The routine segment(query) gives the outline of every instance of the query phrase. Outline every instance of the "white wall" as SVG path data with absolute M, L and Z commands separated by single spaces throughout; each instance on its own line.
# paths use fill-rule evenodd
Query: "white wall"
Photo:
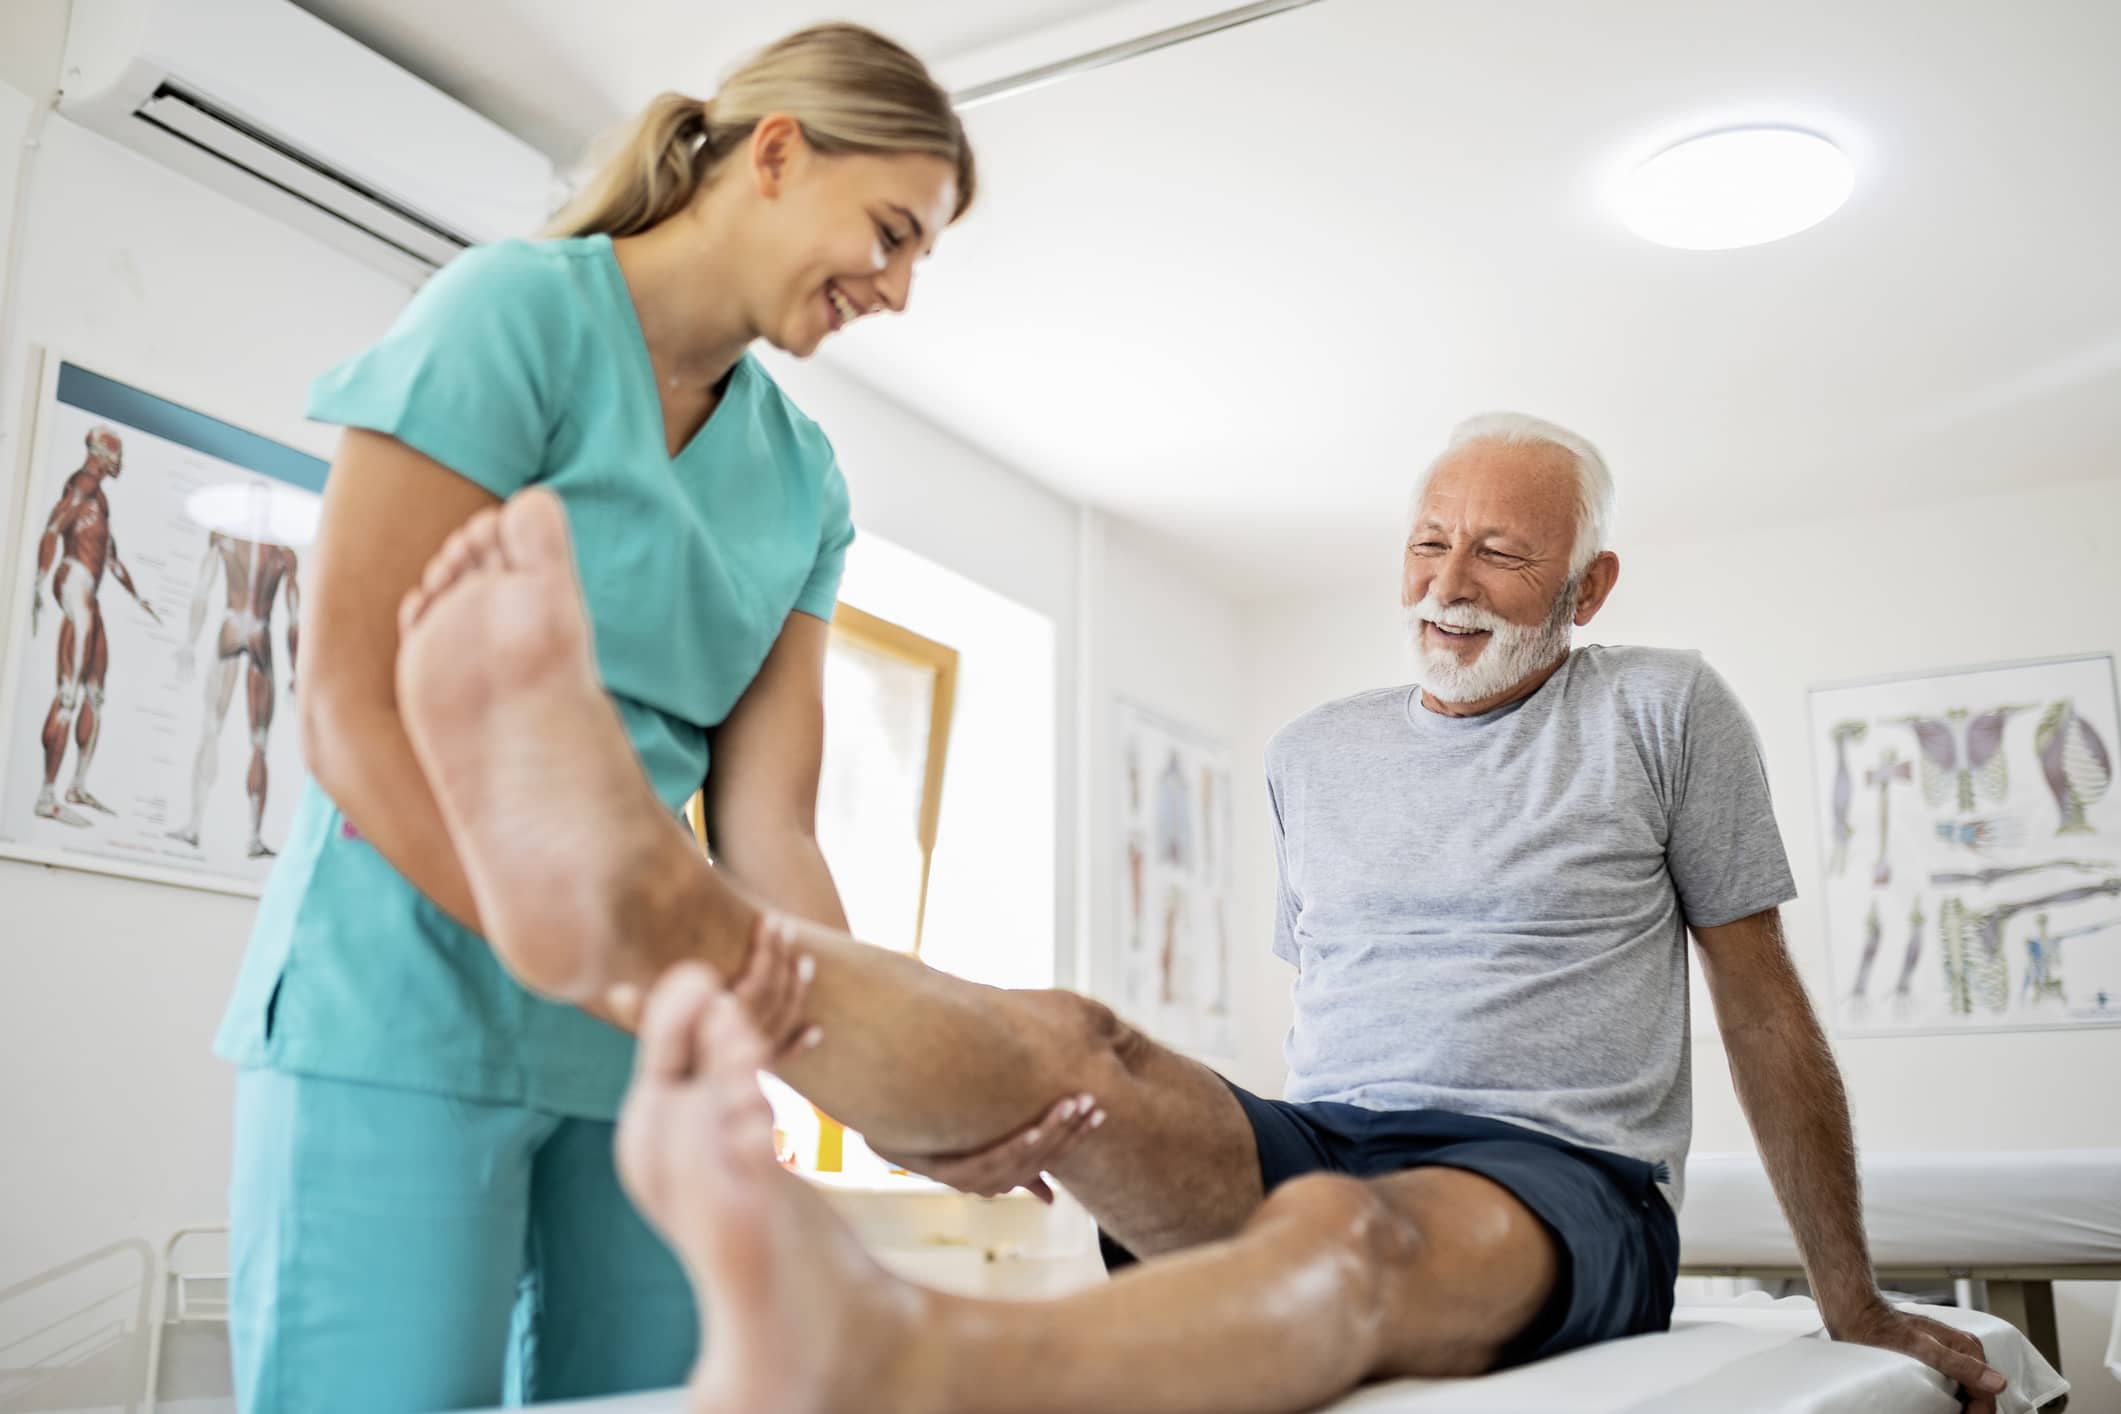
M 0 1291 L 120 1238 L 159 1242 L 178 1226 L 224 1220 L 231 1075 L 207 1050 L 250 923 L 250 900 L 0 860 L 0 1071 L 9 1081 L 0 1091 Z M 0 548 L 12 604 L 26 472 L 25 373 L 32 343 L 283 441 L 328 455 L 332 435 L 300 419 L 305 377 L 382 332 L 408 292 L 378 274 L 55 117 L 27 166 L 27 222 L 11 234 L 22 265 L 0 354 L 0 482 L 11 532 Z M 0 85 L 0 135 L 12 160 L 28 98 Z M 16 1330 L 33 1293 L 0 1314 Z
M 1784 911 L 1793 952 L 1818 1004 L 1827 996 L 1825 942 L 1815 899 L 1819 866 L 1807 747 L 1806 685 L 1957 665 L 2096 652 L 2121 654 L 2121 477 L 1681 545 L 1622 547 L 1622 582 L 1584 640 L 1700 648 L 1733 685 L 1760 727 L 1783 834 L 1803 897 Z M 2121 1105 L 2114 1104 L 2112 1078 L 2121 1075 L 2121 1028 L 1935 1037 L 1838 1039 L 1835 1045 L 1850 1091 L 1860 1142 L 1880 1150 L 2121 1146 Z M 1279 723 L 1320 700 L 1411 676 L 1396 619 L 1396 573 L 1387 545 L 1370 581 L 1260 610 L 1249 645 L 1250 745 L 1256 749 Z M 2076 1410 L 2121 1414 L 2121 1386 L 2100 1365 L 2114 1288 L 2078 1283 L 2059 1288 Z M 1696 1148 L 1704 1150 L 1752 1149 L 1715 1035 L 1696 1028 Z
M 0 84 L 42 99 L 56 88 L 70 8 L 70 0 L 9 0 L 5 17 L 0 20 L 0 76 Z
M 26 150 L 23 145 L 28 137 L 35 103 L 28 95 L 0 80 L 0 223 L 0 271 L 0 281 L 4 281 L 13 244 L 13 216 Z M 6 415 L 0 412 L 0 427 L 7 421 Z M 0 512 L 0 524 L 4 524 L 5 514 Z
M 1122 521 L 1088 516 L 1086 570 L 1096 645 L 1089 691 L 1096 710 L 1089 729 L 1091 847 L 1096 850 L 1089 875 L 1089 925 L 1084 931 L 1093 992 L 1115 1000 L 1120 932 L 1120 803 L 1114 704 L 1122 699 L 1204 733 L 1233 749 L 1233 821 L 1240 875 L 1233 900 L 1232 952 L 1235 1056 L 1205 1058 L 1245 1087 L 1279 1095 L 1282 1075 L 1278 1055 L 1283 1022 L 1270 997 L 1263 1004 L 1258 972 L 1244 965 L 1249 953 L 1268 958 L 1266 939 L 1246 927 L 1248 890 L 1254 885 L 1242 843 L 1263 829 L 1264 802 L 1255 753 L 1244 749 L 1243 615 L 1235 603 L 1184 570 L 1178 558 L 1155 537 Z

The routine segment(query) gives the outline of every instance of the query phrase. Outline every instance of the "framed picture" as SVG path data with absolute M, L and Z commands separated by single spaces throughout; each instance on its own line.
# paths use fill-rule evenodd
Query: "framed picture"
M 303 557 L 315 536 L 327 463 L 277 442 L 61 358 L 47 357 L 42 371 L 12 586 L 4 694 L 6 758 L 0 765 L 0 855 L 240 893 L 257 893 L 287 824 L 304 770 L 290 713 L 297 680 Z
M 1822 845 L 1822 893 L 1837 1027 L 1848 1035 L 2121 1025 L 2121 795 L 2113 791 L 2117 725 L 2114 660 L 2103 655 L 1966 669 L 1817 688 L 1809 696 L 1815 796 Z
M 1231 758 L 1228 748 L 1199 732 L 1127 702 L 1117 703 L 1119 851 L 1118 1010 L 1150 1035 L 1197 1056 L 1229 1057 L 1234 1047 L 1229 898 L 1233 882 Z

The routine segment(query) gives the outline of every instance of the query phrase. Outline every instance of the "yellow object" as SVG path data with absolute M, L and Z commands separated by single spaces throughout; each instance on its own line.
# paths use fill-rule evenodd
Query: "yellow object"
M 845 1126 L 813 1107 L 820 1122 L 816 1170 L 821 1173 L 838 1173 L 843 1170 Z

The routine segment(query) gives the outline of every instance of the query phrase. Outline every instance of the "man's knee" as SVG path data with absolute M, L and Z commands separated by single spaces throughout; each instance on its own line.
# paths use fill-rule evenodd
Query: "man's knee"
M 1153 1043 L 1103 1003 L 1076 993 L 1058 989 L 1026 993 L 1033 1014 L 1042 1022 L 1044 1060 L 1053 1072 L 1053 1084 L 1060 1089 L 1078 1088 L 1097 1094 L 1133 1077 Z
M 1427 1167 L 1374 1179 L 1389 1203 L 1417 1227 L 1434 1233 L 1433 1255 L 1462 1269 L 1479 1269 L 1497 1264 L 1543 1268 L 1554 1261 L 1555 1245 L 1544 1223 L 1518 1198 L 1495 1180 L 1474 1172 L 1445 1167 Z
M 1422 1226 L 1416 1216 L 1387 1201 L 1374 1184 L 1342 1174 L 1319 1172 L 1304 1175 L 1280 1184 L 1268 1196 L 1248 1226 L 1283 1228 L 1330 1247 L 1367 1273 L 1404 1269 L 1420 1260 L 1425 1244 Z
M 1333 1312 L 1330 1335 L 1343 1343 L 1338 1357 L 1351 1378 L 1370 1374 L 1379 1350 L 1389 1345 L 1389 1329 L 1401 1305 L 1397 1287 L 1418 1278 L 1426 1245 L 1421 1225 L 1386 1200 L 1370 1183 L 1341 1174 L 1313 1173 L 1276 1186 L 1246 1225 L 1246 1237 L 1285 1246 L 1303 1279 L 1307 1306 Z
M 1403 1261 L 1387 1269 L 1396 1285 L 1385 1301 L 1402 1328 L 1387 1347 L 1396 1352 L 1381 1374 L 1456 1375 L 1486 1371 L 1541 1312 L 1566 1271 L 1557 1240 L 1530 1208 L 1500 1184 L 1480 1174 L 1444 1167 L 1425 1167 L 1368 1181 L 1378 1202 L 1394 1214 L 1408 1249 Z

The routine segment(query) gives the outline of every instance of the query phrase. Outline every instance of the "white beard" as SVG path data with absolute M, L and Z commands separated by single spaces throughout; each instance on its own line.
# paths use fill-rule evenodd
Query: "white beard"
M 1569 649 L 1580 586 L 1573 578 L 1557 597 L 1544 623 L 1531 626 L 1519 625 L 1471 605 L 1443 606 L 1431 595 L 1419 603 L 1402 607 L 1402 620 L 1415 656 L 1419 686 L 1438 701 L 1453 704 L 1476 702 L 1502 695 L 1565 656 Z M 1463 662 L 1447 648 L 1427 646 L 1421 628 L 1427 621 L 1455 629 L 1485 630 L 1491 635 L 1471 662 Z

